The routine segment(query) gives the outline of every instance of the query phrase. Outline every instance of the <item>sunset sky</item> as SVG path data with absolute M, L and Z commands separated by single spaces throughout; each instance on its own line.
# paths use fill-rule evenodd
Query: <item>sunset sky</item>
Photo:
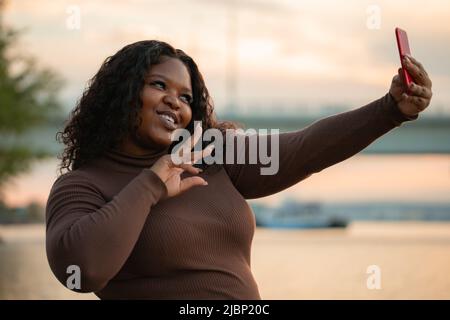
M 235 60 L 237 67 L 234 77 L 237 85 L 236 100 L 243 112 L 264 111 L 316 111 L 323 106 L 340 105 L 350 109 L 370 102 L 387 92 L 393 75 L 397 72 L 399 61 L 393 29 L 398 25 L 408 31 L 412 54 L 424 64 L 433 81 L 434 98 L 428 112 L 450 112 L 450 3 L 444 0 L 416 1 L 333 1 L 310 1 L 250 0 L 238 1 L 206 0 L 102 1 L 8 0 L 4 19 L 8 25 L 26 30 L 17 48 L 37 57 L 41 65 L 51 67 L 62 75 L 66 84 L 61 96 L 67 109 L 72 109 L 86 83 L 97 71 L 104 59 L 129 43 L 145 39 L 157 39 L 166 41 L 190 54 L 197 61 L 219 112 L 223 112 L 227 104 L 226 73 L 228 58 L 231 54 L 228 33 L 235 28 L 236 40 Z M 73 5 L 80 10 L 80 29 L 69 27 L 68 21 L 73 18 Z
M 213 0 L 104 1 L 8 0 L 4 17 L 6 24 L 26 31 L 16 49 L 36 57 L 42 66 L 51 67 L 66 80 L 61 96 L 67 111 L 73 108 L 89 79 L 96 73 L 104 59 L 130 43 L 145 39 L 160 39 L 186 51 L 196 60 L 204 76 L 219 113 L 224 112 L 230 99 L 226 89 L 227 69 L 230 57 L 234 57 L 236 68 L 233 78 L 236 82 L 236 99 L 240 112 L 323 112 L 324 107 L 336 105 L 348 109 L 359 107 L 385 94 L 399 65 L 399 59 L 393 30 L 397 25 L 408 31 L 412 54 L 424 64 L 433 81 L 434 100 L 426 113 L 444 112 L 450 114 L 450 2 L 442 0 L 416 1 L 316 1 L 244 0 L 237 1 Z M 449 156 L 416 156 L 356 157 L 285 191 L 285 195 L 294 194 L 305 200 L 336 201 L 357 200 L 418 200 L 434 202 L 448 202 L 449 181 Z M 9 184 L 5 191 L 6 201 L 12 205 L 21 205 L 33 200 L 44 203 L 56 175 L 56 159 L 33 165 L 31 172 L 22 174 Z M 79 29 L 73 27 L 74 8 L 80 11 Z M 231 49 L 230 39 L 235 39 L 235 55 Z M 276 195 L 266 200 L 270 202 L 281 199 Z M 235 29 L 235 38 L 228 36 Z

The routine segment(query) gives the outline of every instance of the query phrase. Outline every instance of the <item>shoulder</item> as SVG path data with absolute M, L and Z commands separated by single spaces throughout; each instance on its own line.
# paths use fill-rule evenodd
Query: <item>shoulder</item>
M 49 193 L 46 205 L 46 211 L 47 221 L 55 212 L 59 212 L 61 210 L 67 210 L 67 208 L 78 207 L 81 203 L 83 206 L 94 204 L 98 206 L 105 202 L 104 196 L 100 190 L 82 170 L 73 170 L 75 171 L 70 171 L 59 176 L 55 181 Z
M 75 170 L 73 170 L 63 173 L 57 177 L 57 178 L 54 183 L 54 185 L 67 184 L 65 183 L 76 182 L 84 182 L 88 183 L 89 181 L 89 177 L 87 173 L 83 170 L 79 169 Z
M 94 192 L 99 192 L 97 187 L 88 173 L 81 169 L 69 171 L 58 176 L 53 185 L 50 194 L 60 191 L 64 190 L 69 191 L 76 189 L 88 189 Z

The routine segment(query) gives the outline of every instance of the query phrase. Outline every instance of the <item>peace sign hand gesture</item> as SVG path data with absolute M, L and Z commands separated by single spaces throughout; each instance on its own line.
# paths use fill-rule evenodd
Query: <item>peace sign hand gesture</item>
M 194 135 L 189 138 L 178 150 L 180 150 L 179 154 L 176 155 L 178 161 L 172 161 L 175 159 L 169 154 L 165 155 L 158 159 L 150 169 L 156 173 L 165 184 L 167 189 L 167 198 L 175 196 L 195 186 L 207 185 L 207 182 L 202 178 L 198 176 L 190 177 L 181 180 L 181 174 L 185 171 L 195 174 L 199 174 L 202 170 L 194 167 L 193 164 L 199 160 L 210 155 L 214 148 L 213 144 L 208 145 L 206 148 L 200 151 L 190 152 L 202 135 L 202 129 L 198 124 L 194 130 Z M 183 154 L 183 150 L 189 150 L 189 154 Z

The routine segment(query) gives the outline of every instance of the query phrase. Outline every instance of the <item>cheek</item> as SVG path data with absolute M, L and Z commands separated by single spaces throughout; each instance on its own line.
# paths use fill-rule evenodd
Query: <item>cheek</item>
M 157 103 L 161 97 L 161 92 L 154 90 L 150 87 L 148 86 L 144 86 L 143 90 L 141 92 L 141 98 L 143 106 L 143 108 L 148 109 L 155 109 L 157 105 Z
M 158 94 L 156 94 L 152 92 L 149 91 L 151 90 L 144 90 L 142 93 L 141 97 L 142 103 L 142 108 L 145 109 L 155 109 L 157 105 L 158 98 Z

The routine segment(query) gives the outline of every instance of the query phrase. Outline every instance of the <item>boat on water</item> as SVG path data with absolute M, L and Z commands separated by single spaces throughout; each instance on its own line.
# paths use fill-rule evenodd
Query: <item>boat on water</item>
M 301 203 L 291 199 L 284 201 L 281 206 L 274 208 L 267 207 L 260 204 L 252 204 L 252 208 L 255 214 L 256 226 L 260 227 L 277 228 L 319 228 L 342 227 L 347 227 L 348 221 L 340 217 L 327 214 L 323 211 L 320 203 L 315 202 Z

